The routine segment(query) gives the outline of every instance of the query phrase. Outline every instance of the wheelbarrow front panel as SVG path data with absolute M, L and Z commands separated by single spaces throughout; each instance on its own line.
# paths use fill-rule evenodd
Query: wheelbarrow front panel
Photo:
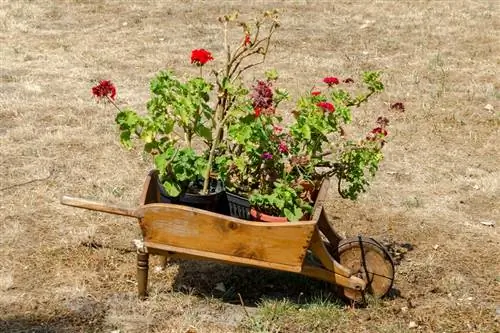
M 315 221 L 288 223 L 267 223 L 246 221 L 198 209 L 172 204 L 147 204 L 140 209 L 140 223 L 146 247 L 159 249 L 194 256 L 204 257 L 270 268 L 276 268 L 289 271 L 300 272 L 305 255 L 315 228 Z

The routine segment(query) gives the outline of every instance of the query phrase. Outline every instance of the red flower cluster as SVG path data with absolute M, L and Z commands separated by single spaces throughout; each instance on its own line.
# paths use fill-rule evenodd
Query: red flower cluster
M 399 110 L 397 111 L 403 112 L 405 111 L 405 107 L 403 103 L 401 102 L 395 102 L 390 105 L 390 109 Z
M 251 38 L 249 33 L 246 33 L 245 36 L 244 42 L 244 46 L 247 47 L 249 45 L 251 45 Z
M 322 93 L 319 91 L 312 91 L 311 94 L 313 96 L 318 96 Z
M 92 87 L 92 93 L 97 99 L 101 99 L 105 97 L 109 97 L 112 100 L 114 100 L 116 95 L 116 89 L 114 85 L 111 81 L 107 80 L 101 80 L 98 85 Z
M 323 80 L 323 82 L 327 84 L 329 86 L 331 86 L 339 84 L 339 79 L 335 77 L 325 77 Z
M 259 117 L 262 111 L 262 109 L 258 107 L 254 108 L 254 111 L 255 117 Z
M 387 130 L 383 127 L 377 127 L 373 129 L 367 134 L 366 139 L 370 141 L 374 141 L 378 139 L 381 139 L 381 142 L 383 146 L 385 142 L 384 138 L 388 135 L 388 134 Z
M 278 149 L 280 152 L 285 154 L 289 152 L 289 149 L 286 143 L 287 142 L 281 141 L 278 147 Z
M 334 105 L 328 102 L 320 102 L 315 105 L 324 110 L 324 111 L 333 112 L 335 111 L 335 109 Z
M 250 97 L 253 99 L 253 105 L 254 109 L 256 108 L 260 108 L 264 111 L 274 111 L 273 108 L 273 92 L 271 89 L 271 83 L 262 81 L 257 81 L 257 85 L 253 87 L 253 91 Z
M 387 129 L 386 131 L 385 129 L 381 127 L 377 127 L 377 128 L 372 129 L 371 133 L 375 135 L 376 135 L 380 134 L 384 136 L 384 137 L 388 135 Z
M 192 50 L 191 57 L 191 62 L 192 64 L 196 64 L 198 66 L 202 66 L 205 64 L 209 61 L 214 60 L 211 53 L 208 51 L 204 49 L 194 49 L 196 50 Z

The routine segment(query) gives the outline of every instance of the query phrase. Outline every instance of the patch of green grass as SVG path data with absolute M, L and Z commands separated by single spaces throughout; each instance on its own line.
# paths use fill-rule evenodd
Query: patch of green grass
M 274 299 L 266 299 L 259 303 L 256 315 L 249 317 L 247 321 L 244 325 L 249 331 L 262 333 L 281 332 L 322 332 L 329 331 L 336 326 L 348 320 L 350 315 L 346 310 L 345 305 L 320 293 L 314 296 L 309 300 L 302 304 L 296 304 L 287 299 L 276 300 Z

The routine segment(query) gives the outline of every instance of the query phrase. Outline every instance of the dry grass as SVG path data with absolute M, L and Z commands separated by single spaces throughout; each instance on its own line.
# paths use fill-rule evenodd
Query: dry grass
M 499 57 L 500 14 L 498 1 L 416 1 L 334 2 L 292 1 L 274 4 L 261 1 L 236 3 L 179 1 L 3 1 L 0 5 L 0 83 L 0 206 L 0 332 L 105 332 L 117 329 L 123 332 L 187 332 L 279 331 L 284 332 L 332 331 L 361 332 L 499 332 L 500 278 L 498 219 L 500 215 L 499 118 L 500 106 Z M 99 79 L 111 79 L 118 85 L 119 103 L 141 108 L 148 97 L 148 81 L 159 69 L 174 68 L 180 73 L 193 71 L 187 61 L 191 48 L 205 47 L 220 55 L 221 32 L 215 18 L 233 8 L 251 14 L 264 8 L 283 7 L 282 26 L 267 65 L 280 71 L 283 85 L 293 92 L 311 87 L 325 75 L 352 76 L 364 69 L 383 69 L 387 90 L 369 107 L 356 111 L 363 120 L 385 115 L 391 119 L 390 138 L 382 168 L 370 191 L 357 202 L 342 202 L 333 191 L 328 209 L 338 231 L 347 235 L 363 234 L 415 246 L 397 268 L 396 286 L 401 296 L 371 304 L 367 309 L 350 311 L 335 303 L 313 301 L 326 286 L 284 274 L 200 263 L 175 263 L 162 272 L 151 273 L 151 298 L 143 303 L 135 299 L 135 254 L 126 251 L 138 234 L 138 226 L 128 219 L 62 207 L 58 202 L 60 194 L 71 194 L 134 206 L 149 165 L 138 150 L 127 152 L 120 148 L 113 123 L 114 110 L 94 104 L 88 89 Z M 236 293 L 261 305 L 244 309 L 233 303 Z M 407 109 L 402 113 L 387 108 L 391 102 L 403 101 Z M 217 296 L 213 287 L 222 281 L 231 294 Z M 95 249 L 80 245 L 88 242 L 104 245 Z M 496 221 L 497 227 L 483 226 L 482 221 Z M 419 326 L 415 329 L 407 329 L 412 320 Z M 369 125 L 358 120 L 353 127 Z M 275 317 L 278 306 L 282 315 Z

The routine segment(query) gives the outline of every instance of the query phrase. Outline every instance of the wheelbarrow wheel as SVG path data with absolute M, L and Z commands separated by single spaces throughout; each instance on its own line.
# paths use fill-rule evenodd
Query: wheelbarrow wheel
M 362 237 L 358 237 L 348 238 L 340 241 L 337 250 L 337 254 L 340 264 L 348 268 L 358 277 L 363 279 L 366 283 L 366 290 L 362 292 L 344 288 L 343 295 L 349 299 L 358 302 L 364 301 L 364 292 L 369 293 L 376 298 L 380 298 L 384 296 L 391 290 L 394 279 L 394 265 L 392 259 L 386 249 L 372 238 Z

